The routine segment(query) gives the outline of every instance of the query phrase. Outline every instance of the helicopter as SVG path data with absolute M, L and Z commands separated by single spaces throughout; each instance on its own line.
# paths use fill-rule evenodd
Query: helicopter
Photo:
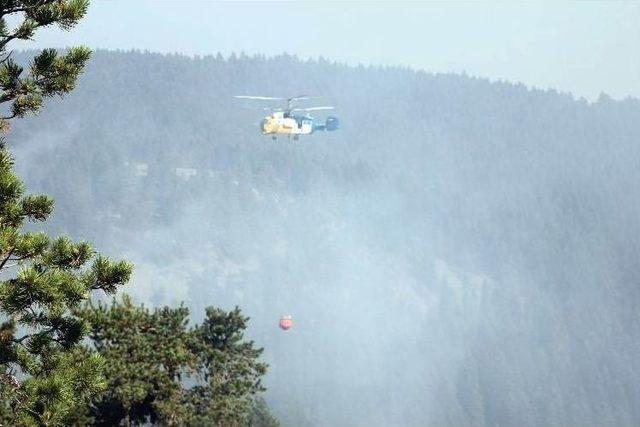
M 325 106 L 301 108 L 294 107 L 294 103 L 302 100 L 315 99 L 305 95 L 301 95 L 289 98 L 259 96 L 237 95 L 234 98 L 241 99 L 276 101 L 285 101 L 286 105 L 285 108 L 263 108 L 271 113 L 261 121 L 260 126 L 262 135 L 271 135 L 272 139 L 276 140 L 278 135 L 285 135 L 289 137 L 293 136 L 293 140 L 298 140 L 301 135 L 309 135 L 317 131 L 336 131 L 339 127 L 339 119 L 334 116 L 329 116 L 325 121 L 314 119 L 309 113 L 310 111 L 329 110 L 335 109 L 333 106 Z M 302 114 L 294 114 L 298 112 L 305 112 Z

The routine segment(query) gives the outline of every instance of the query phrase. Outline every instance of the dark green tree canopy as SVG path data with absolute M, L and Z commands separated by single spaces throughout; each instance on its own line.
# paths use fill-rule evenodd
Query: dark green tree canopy
M 229 312 L 215 308 L 208 308 L 202 325 L 189 326 L 189 312 L 186 307 L 149 309 L 143 306 L 137 306 L 125 295 L 121 301 L 114 300 L 110 306 L 89 304 L 77 313 L 91 324 L 90 344 L 103 356 L 108 387 L 94 398 L 86 414 L 75 422 L 83 424 L 108 425 L 135 425 L 149 423 L 164 425 L 217 425 L 221 426 L 272 425 L 278 424 L 269 414 L 264 403 L 254 399 L 255 395 L 264 390 L 259 379 L 266 373 L 267 365 L 259 361 L 262 350 L 242 337 L 249 319 L 237 308 Z

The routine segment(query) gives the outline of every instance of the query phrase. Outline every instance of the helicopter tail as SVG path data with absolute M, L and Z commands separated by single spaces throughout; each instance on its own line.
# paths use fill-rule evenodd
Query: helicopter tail
M 330 116 L 324 121 L 314 121 L 313 126 L 313 132 L 318 131 L 336 131 L 339 127 L 339 119 L 334 116 Z
M 338 118 L 334 116 L 330 116 L 326 119 L 325 124 L 325 129 L 328 131 L 334 131 L 338 129 L 340 124 Z

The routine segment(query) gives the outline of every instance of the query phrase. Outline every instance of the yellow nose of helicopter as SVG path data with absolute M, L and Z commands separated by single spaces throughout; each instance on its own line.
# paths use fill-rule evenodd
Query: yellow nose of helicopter
M 264 119 L 261 123 L 261 128 L 262 134 L 266 134 L 275 133 L 277 130 L 278 125 L 276 121 L 273 117 L 269 116 Z

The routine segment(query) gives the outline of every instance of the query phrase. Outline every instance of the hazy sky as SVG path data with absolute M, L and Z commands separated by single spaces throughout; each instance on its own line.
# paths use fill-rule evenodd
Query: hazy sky
M 29 47 L 63 46 L 80 43 L 94 47 L 202 54 L 238 52 L 276 54 L 284 52 L 295 53 L 302 57 L 322 56 L 350 63 L 400 64 L 436 72 L 465 70 L 468 74 L 521 82 L 543 88 L 552 87 L 592 99 L 604 92 L 616 98 L 631 96 L 640 98 L 640 1 L 572 2 L 395 2 L 219 2 L 200 0 L 93 0 L 87 19 L 69 34 L 53 30 L 42 31 Z

